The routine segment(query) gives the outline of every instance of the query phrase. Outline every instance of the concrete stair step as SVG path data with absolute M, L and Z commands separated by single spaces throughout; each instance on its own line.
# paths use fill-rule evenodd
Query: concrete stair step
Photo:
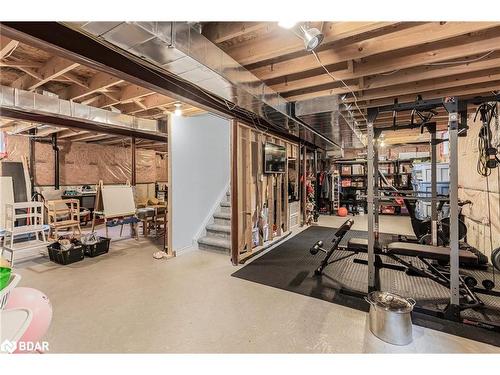
M 223 207 L 229 207 L 229 208 L 231 207 L 231 203 L 229 202 L 223 202 L 225 201 L 221 202 L 220 206 Z

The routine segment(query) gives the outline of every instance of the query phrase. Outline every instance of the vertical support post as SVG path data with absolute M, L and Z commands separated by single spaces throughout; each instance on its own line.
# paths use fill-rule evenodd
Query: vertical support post
M 303 225 L 305 225 L 307 220 L 307 212 L 306 208 L 307 202 L 307 188 L 306 190 L 307 182 L 306 183 L 307 177 L 306 175 L 307 171 L 307 159 L 306 161 L 307 154 L 307 150 L 305 145 L 303 145 L 302 150 L 302 176 L 303 178 L 301 192 L 302 190 L 302 205 L 303 221 Z
M 176 253 L 173 248 L 173 207 L 172 184 L 173 155 L 172 150 L 172 140 L 173 130 L 172 115 L 169 115 L 167 119 L 167 162 L 167 217 L 168 225 L 166 225 L 166 230 L 165 234 L 167 237 L 167 247 L 166 251 L 169 256 L 176 256 Z
M 131 153 L 132 159 L 131 164 L 132 162 L 131 175 L 131 182 L 132 186 L 136 186 L 136 140 L 135 136 L 132 136 L 131 143 Z
M 29 148 L 29 168 L 30 174 L 31 192 L 34 193 L 35 191 L 35 162 L 36 142 L 34 138 L 36 134 L 36 128 L 32 129 L 30 129 L 29 134 L 33 137 L 30 137 Z
M 374 222 L 374 187 L 375 183 L 374 168 L 374 122 L 378 112 L 376 109 L 368 109 L 367 134 L 367 207 L 368 229 L 368 292 L 374 291 L 376 288 L 375 252 L 375 238 L 376 240 Z
M 458 127 L 459 123 L 458 102 L 458 98 L 446 98 L 445 107 L 449 114 L 449 158 L 450 180 L 450 188 L 449 193 L 450 203 L 450 314 L 458 315 L 458 309 L 460 296 L 459 291 L 459 246 L 458 223 Z
M 60 173 L 59 175 L 60 170 L 59 155 L 59 150 L 57 138 L 57 133 L 52 134 L 52 146 L 54 153 L 54 186 L 55 190 L 59 190 L 60 186 Z
M 432 246 L 438 246 L 437 229 L 438 214 L 437 209 L 437 155 L 436 132 L 436 124 L 428 124 L 428 130 L 430 133 L 431 137 L 430 141 L 431 145 L 431 230 Z
M 239 249 L 238 226 L 239 215 L 238 198 L 238 172 L 237 168 L 238 164 L 238 140 L 239 126 L 237 120 L 231 120 L 231 132 L 232 136 L 231 149 L 231 217 L 231 260 L 233 265 L 238 265 L 239 261 Z
M 379 201 L 379 185 L 380 181 L 379 172 L 379 146 L 378 144 L 380 133 L 374 130 L 374 140 L 373 147 L 374 147 L 373 154 L 373 163 L 374 185 L 373 191 L 374 193 L 374 201 L 373 199 L 374 207 L 374 230 L 373 228 L 374 236 L 374 243 L 378 245 L 379 239 L 379 212 L 380 208 Z

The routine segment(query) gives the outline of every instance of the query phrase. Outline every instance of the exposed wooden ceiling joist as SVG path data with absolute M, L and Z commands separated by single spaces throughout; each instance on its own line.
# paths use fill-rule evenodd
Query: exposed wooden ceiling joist
M 226 49 L 227 53 L 241 64 L 246 65 L 253 64 L 260 61 L 273 59 L 281 56 L 303 51 L 304 47 L 303 41 L 291 31 L 276 26 L 272 33 L 268 33 L 264 37 L 257 40 L 250 40 L 246 42 L 235 44 L 232 48 Z M 323 29 L 324 37 L 324 44 L 335 42 L 355 36 L 361 35 L 372 32 L 378 29 L 392 27 L 398 23 L 392 22 L 337 22 L 333 23 L 327 22 L 321 27 L 322 22 L 313 22 L 311 25 Z
M 79 66 L 79 64 L 57 56 L 53 56 L 42 66 L 35 71 L 36 75 L 32 74 L 27 74 L 18 78 L 11 86 L 17 88 L 25 90 L 32 90 L 66 73 Z
M 484 22 L 451 22 L 449 23 L 428 23 L 387 34 L 336 48 L 330 48 L 318 53 L 321 62 L 326 66 L 345 61 L 358 61 L 362 58 L 411 47 L 421 46 L 472 33 L 498 27 L 500 23 Z M 307 55 L 253 69 L 252 73 L 264 81 L 281 76 L 290 75 L 319 68 L 318 62 L 312 54 Z M 480 40 L 499 35 L 498 30 L 493 29 L 490 34 L 486 31 L 484 36 L 475 36 Z M 488 47 L 486 51 L 499 48 Z M 482 52 L 474 50 L 470 54 Z M 384 71 L 390 71 L 393 69 L 389 68 Z M 448 59 L 454 57 L 442 57 Z
M 0 35 L 0 60 L 4 58 L 13 52 L 14 49 L 18 46 L 19 42 L 11 39 L 4 36 Z
M 211 22 L 202 28 L 202 32 L 205 36 L 216 44 L 224 42 L 231 39 L 239 37 L 246 34 L 264 29 L 269 27 L 269 23 L 263 22 Z

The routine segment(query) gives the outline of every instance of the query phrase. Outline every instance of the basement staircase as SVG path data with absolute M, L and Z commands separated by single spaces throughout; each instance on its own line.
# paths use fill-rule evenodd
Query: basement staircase
M 220 202 L 220 206 L 216 213 L 213 216 L 213 223 L 206 225 L 206 235 L 198 239 L 198 248 L 201 250 L 208 250 L 226 254 L 230 254 L 231 246 L 231 240 L 230 236 L 231 232 L 231 214 L 230 193 L 227 192 L 224 200 Z

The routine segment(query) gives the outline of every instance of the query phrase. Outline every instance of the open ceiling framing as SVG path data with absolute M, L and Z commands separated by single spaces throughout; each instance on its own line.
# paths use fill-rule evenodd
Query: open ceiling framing
M 280 28 L 277 23 L 263 22 L 208 22 L 201 25 L 203 34 L 256 76 L 289 101 L 293 101 L 331 95 L 346 95 L 345 104 L 351 104 L 355 118 L 363 129 L 363 117 L 355 108 L 351 88 L 357 97 L 357 103 L 365 117 L 369 107 L 392 104 L 396 98 L 401 102 L 412 102 L 420 94 L 424 100 L 448 96 L 472 97 L 482 95 L 487 96 L 500 89 L 500 23 L 496 22 L 315 22 L 309 23 L 322 31 L 325 37 L 317 52 L 320 61 L 337 80 L 331 78 L 311 53 L 305 51 L 302 42 L 292 31 Z M 398 142 L 413 141 L 418 135 L 418 129 L 412 132 L 387 134 L 387 139 L 397 137 Z M 392 116 L 387 115 L 378 117 L 374 126 L 392 125 Z M 442 111 L 434 118 L 441 129 L 447 126 L 447 115 Z M 403 115 L 397 118 L 401 123 L 408 122 L 410 118 Z M 343 79 L 350 89 L 346 88 L 338 79 Z
M 345 95 L 344 104 L 350 105 L 362 131 L 368 107 L 392 104 L 396 98 L 401 102 L 412 102 L 419 94 L 424 100 L 448 96 L 472 97 L 482 95 L 487 96 L 500 89 L 500 22 L 310 22 L 311 26 L 319 28 L 325 36 L 324 41 L 317 51 L 319 58 L 336 81 L 329 76 L 311 53 L 305 51 L 301 40 L 289 30 L 283 29 L 273 22 L 205 22 L 201 24 L 204 35 L 256 76 L 289 101 L 293 101 L 331 95 Z M 29 90 L 47 90 L 55 93 L 62 98 L 101 108 L 117 109 L 124 113 L 147 118 L 160 118 L 173 109 L 176 100 L 142 87 L 124 81 L 110 74 L 98 71 L 3 36 L 0 40 L 0 83 Z M 56 130 L 63 139 L 76 139 L 96 143 L 119 143 L 116 136 L 99 138 L 77 130 L 73 135 L 68 128 L 44 129 L 42 134 L 49 135 Z M 387 134 L 388 144 L 393 136 L 399 142 L 413 142 L 418 136 L 418 130 L 405 133 Z M 447 114 L 441 111 L 435 118 L 439 129 L 447 128 Z M 377 117 L 375 126 L 385 126 L 393 124 L 390 114 Z M 188 115 L 202 112 L 197 108 L 183 105 L 184 114 Z M 22 133 L 23 126 L 29 128 L 29 124 L 11 124 Z M 397 121 L 404 123 L 410 120 L 408 115 L 401 115 Z M 353 89 L 362 114 L 355 110 Z M 345 87 L 338 79 L 343 79 L 349 88 Z
M 87 105 L 112 110 L 142 118 L 155 119 L 164 118 L 175 110 L 174 104 L 180 101 L 124 81 L 107 73 L 98 71 L 58 56 L 52 55 L 43 50 L 0 35 L 0 85 L 12 87 L 30 91 L 45 91 L 56 95 L 63 99 L 70 100 Z M 130 143 L 130 139 L 116 135 L 84 130 L 73 129 L 47 124 L 34 123 L 6 118 L 0 118 L 0 130 L 19 135 L 28 135 L 31 129 L 37 129 L 37 137 L 47 137 L 57 133 L 58 138 L 71 141 L 105 144 L 121 144 L 127 147 Z M 165 151 L 166 147 L 164 142 L 137 142 L 137 147 Z M 182 109 L 184 116 L 196 115 L 205 111 L 183 102 Z

